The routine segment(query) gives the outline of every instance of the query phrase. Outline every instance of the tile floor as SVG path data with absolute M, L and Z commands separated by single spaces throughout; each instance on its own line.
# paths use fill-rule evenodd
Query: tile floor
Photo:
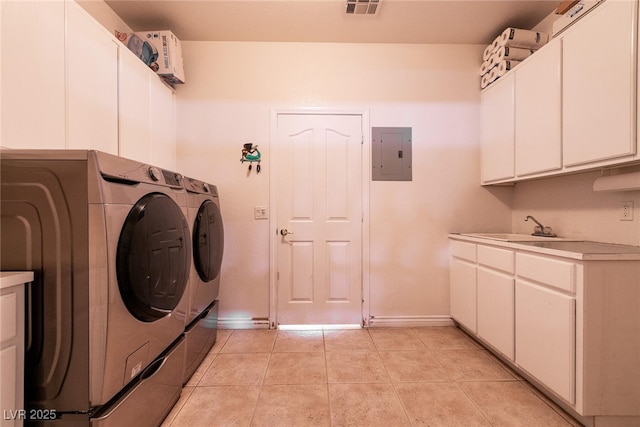
M 576 426 L 580 425 L 458 329 L 453 327 L 425 327 L 421 328 L 356 329 L 305 331 L 247 330 L 219 330 L 216 344 L 184 389 L 180 399 L 161 427 L 238 426 L 475 426 Z

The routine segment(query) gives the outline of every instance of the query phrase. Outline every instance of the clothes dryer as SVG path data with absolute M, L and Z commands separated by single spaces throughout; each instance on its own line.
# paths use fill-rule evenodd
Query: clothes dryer
M 191 260 L 191 240 L 187 219 L 186 197 L 181 175 L 152 166 L 99 152 L 82 150 L 3 150 L 0 155 L 1 183 L 1 269 L 6 270 L 33 270 L 35 279 L 28 297 L 28 339 L 25 386 L 27 413 L 47 410 L 56 415 L 56 425 L 116 425 L 121 421 L 123 408 L 139 407 L 140 416 L 131 425 L 158 425 L 179 397 L 183 379 L 185 350 L 183 336 L 188 300 L 186 291 Z M 153 401 L 149 400 L 149 388 L 155 391 Z
M 193 178 L 185 177 L 183 182 L 187 195 L 187 208 L 193 246 L 192 251 L 192 259 L 189 286 L 190 297 L 189 310 L 186 317 L 185 337 L 187 352 L 185 364 L 185 374 L 184 383 L 188 381 L 215 342 L 217 334 L 218 295 L 220 284 L 220 272 L 224 249 L 224 235 L 223 224 L 218 193 L 216 186 Z

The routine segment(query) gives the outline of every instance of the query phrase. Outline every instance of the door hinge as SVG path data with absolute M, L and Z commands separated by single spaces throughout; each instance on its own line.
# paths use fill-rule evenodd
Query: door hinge
M 278 270 L 276 273 L 276 280 L 279 281 L 280 279 L 280 275 Z

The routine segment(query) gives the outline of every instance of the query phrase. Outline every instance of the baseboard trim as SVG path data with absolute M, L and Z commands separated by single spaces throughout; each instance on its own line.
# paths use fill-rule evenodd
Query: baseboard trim
M 269 329 L 269 323 L 268 319 L 237 318 L 218 318 L 218 323 L 217 325 L 218 329 Z
M 451 317 L 445 315 L 439 316 L 435 315 L 433 316 L 372 316 L 366 326 L 371 328 L 380 327 L 415 327 L 454 326 L 455 324 Z M 269 319 L 241 318 L 218 318 L 218 329 L 269 329 Z
M 435 316 L 372 316 L 369 321 L 369 327 L 413 327 L 436 326 L 454 326 L 454 321 L 450 318 L 452 317 L 444 315 L 440 316 L 433 315 Z

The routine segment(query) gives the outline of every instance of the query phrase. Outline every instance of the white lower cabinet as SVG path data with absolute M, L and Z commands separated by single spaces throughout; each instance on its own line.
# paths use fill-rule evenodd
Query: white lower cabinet
M 476 245 L 470 243 L 455 241 L 451 241 L 450 288 L 450 309 L 451 315 L 455 320 L 463 325 L 472 332 L 477 332 L 476 319 L 476 302 L 477 298 L 476 291 Z
M 451 237 L 451 317 L 466 330 L 535 384 L 552 399 L 584 422 L 599 425 L 640 426 L 640 302 L 640 260 L 611 255 L 595 259 L 585 259 L 568 252 L 566 257 L 558 250 L 551 254 L 528 251 L 527 245 L 484 243 Z
M 24 367 L 25 345 L 25 287 L 29 285 L 23 283 L 33 281 L 33 272 L 3 272 L 0 281 L 0 372 L 2 372 L 2 380 L 0 386 L 0 407 L 2 411 L 2 417 L 0 421 L 0 425 L 4 427 L 18 427 L 23 425 L 23 417 L 20 412 L 24 410 Z
M 514 360 L 514 277 L 510 275 L 480 266 L 478 270 L 477 295 L 478 336 L 491 345 L 510 360 Z
M 570 404 L 575 404 L 575 298 L 550 289 L 521 280 L 517 280 L 515 293 L 516 321 L 517 326 L 515 339 L 516 351 L 515 358 L 517 365 L 538 379 Z
M 477 276 L 477 332 L 479 337 L 510 360 L 514 360 L 514 283 L 515 255 L 514 251 L 483 245 L 477 245 L 477 252 L 478 267 Z

